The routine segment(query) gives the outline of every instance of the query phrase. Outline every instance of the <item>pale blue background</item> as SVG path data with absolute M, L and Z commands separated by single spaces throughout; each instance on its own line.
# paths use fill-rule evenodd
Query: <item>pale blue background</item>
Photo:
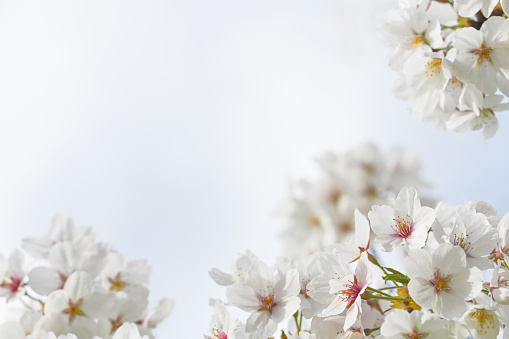
M 416 121 L 405 111 L 409 104 L 395 99 L 390 90 L 396 75 L 386 66 L 390 49 L 381 42 L 372 26 L 374 10 L 396 1 L 374 0 L 372 9 L 357 0 L 341 1 L 207 1 L 5 1 L 0 4 L 0 203 L 0 251 L 7 256 L 23 237 L 45 234 L 55 212 L 68 212 L 80 225 L 94 225 L 99 240 L 108 242 L 132 259 L 146 258 L 152 266 L 151 301 L 167 295 L 176 301 L 175 311 L 157 332 L 159 338 L 199 338 L 206 329 L 212 310 L 207 306 L 209 297 L 224 297 L 224 289 L 216 287 L 206 272 L 215 266 L 227 271 L 234 256 L 248 248 L 271 264 L 282 248 L 278 238 L 285 222 L 274 215 L 286 192 L 288 180 L 314 172 L 313 159 L 326 150 L 343 151 L 368 139 L 377 142 L 385 149 L 397 143 L 421 153 L 426 176 L 438 196 L 456 204 L 469 199 L 481 199 L 491 203 L 503 214 L 508 211 L 508 161 L 509 121 L 502 112 L 497 137 L 482 143 L 479 133 L 464 135 L 437 130 L 433 125 Z

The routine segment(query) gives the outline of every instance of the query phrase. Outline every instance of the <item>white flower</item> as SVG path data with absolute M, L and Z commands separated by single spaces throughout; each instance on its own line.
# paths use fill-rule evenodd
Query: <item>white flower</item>
M 509 32 L 508 21 L 501 17 L 491 17 L 482 26 L 479 31 L 472 27 L 463 28 L 456 31 L 452 39 L 453 46 L 458 50 L 453 66 L 454 73 L 460 80 L 472 82 L 484 92 L 488 94 L 494 94 L 500 82 L 509 77 L 509 47 L 506 42 Z M 501 79 L 499 75 L 503 76 Z
M 421 338 L 434 339 L 451 338 L 453 334 L 447 327 L 445 321 L 430 312 L 415 310 L 411 313 L 398 309 L 393 309 L 385 318 L 385 320 L 381 327 L 381 335 L 379 339 L 391 338 L 392 339 Z
M 93 279 L 87 272 L 75 272 L 70 275 L 65 284 L 62 290 L 55 291 L 50 294 L 45 305 L 45 314 L 49 315 L 57 313 L 66 314 L 70 324 L 78 317 L 107 317 L 111 315 L 117 306 L 117 301 L 114 294 L 96 289 Z
M 476 306 L 469 311 L 464 317 L 464 321 L 470 331 L 473 339 L 492 338 L 496 338 L 499 332 L 500 328 L 500 324 L 497 315 L 492 311 L 484 307 Z
M 307 284 L 307 295 L 317 302 L 323 305 L 322 309 L 331 304 L 338 298 L 335 295 L 330 293 L 330 282 L 334 280 L 339 280 L 347 276 L 351 275 L 351 273 L 346 266 L 346 264 L 340 256 L 337 250 L 333 249 L 332 250 L 320 253 L 318 261 L 318 266 L 320 273 Z
M 278 324 L 286 320 L 299 309 L 300 303 L 298 296 L 300 289 L 297 270 L 293 269 L 288 271 L 285 276 L 281 277 L 272 269 L 263 262 L 259 262 L 252 267 L 247 275 L 246 282 L 237 282 L 232 285 L 227 287 L 227 296 L 230 303 L 251 314 L 247 320 L 246 325 L 246 331 L 251 338 L 266 338 L 272 336 L 277 329 Z
M 341 314 L 346 310 L 344 328 L 345 330 L 349 328 L 357 321 L 359 316 L 362 311 L 361 307 L 362 295 L 366 289 L 373 281 L 372 273 L 369 267 L 369 262 L 367 258 L 367 254 L 364 251 L 359 260 L 354 274 L 350 274 L 338 280 L 332 280 L 329 282 L 330 286 L 330 294 L 336 295 L 333 301 L 322 313 L 321 316 L 328 316 Z
M 95 246 L 95 234 L 93 232 L 91 227 L 78 227 L 70 217 L 64 214 L 58 214 L 54 217 L 51 229 L 45 237 L 23 239 L 22 247 L 27 253 L 36 258 L 47 258 L 48 255 L 51 248 L 56 244 L 63 241 L 68 241 L 81 250 L 93 250 Z
M 409 8 L 407 9 L 402 9 L 400 13 L 400 18 L 395 19 L 388 22 L 385 28 L 388 37 L 391 42 L 397 46 L 392 55 L 390 61 L 390 65 L 394 70 L 399 70 L 410 57 L 415 54 L 423 54 L 422 50 L 428 50 L 429 46 L 433 48 L 437 48 L 441 46 L 443 42 L 440 32 L 440 25 L 437 19 L 430 20 L 425 11 L 420 8 Z
M 497 4 L 498 4 L 499 0 L 454 0 L 454 8 L 461 16 L 466 17 L 471 17 L 475 15 L 480 9 L 485 17 L 489 17 Z
M 300 289 L 299 297 L 301 301 L 300 311 L 301 311 L 304 318 L 309 319 L 318 314 L 323 308 L 323 306 L 308 295 L 308 285 L 314 278 L 320 274 L 319 267 L 319 253 L 315 253 L 307 258 L 305 261 L 297 261 L 284 257 L 276 257 L 276 265 L 281 275 L 285 275 L 290 269 L 297 269 L 299 273 Z
M 215 306 L 214 311 L 210 325 L 210 329 L 211 335 L 204 337 L 210 339 L 236 339 L 238 334 L 241 329 L 242 325 L 241 321 L 237 319 L 231 318 L 230 314 L 223 304 L 221 300 L 215 300 Z
M 415 249 L 409 252 L 409 256 L 405 259 L 404 264 L 407 275 L 411 279 L 408 285 L 409 293 L 413 300 L 419 305 L 424 308 L 431 309 L 438 315 L 449 318 L 458 317 L 464 314 L 466 310 L 466 305 L 465 300 L 469 300 L 474 298 L 478 295 L 482 288 L 482 275 L 480 270 L 474 267 L 469 269 L 467 266 L 465 253 L 462 248 L 446 243 L 438 246 L 435 250 L 432 255 L 422 249 Z
M 422 51 L 422 53 L 414 53 L 405 64 L 403 68 L 403 74 L 408 84 L 415 92 L 418 95 L 427 91 L 434 90 L 443 91 L 446 87 L 451 76 L 449 70 L 445 67 L 444 54 L 433 52 L 432 53 L 431 49 Z
M 223 272 L 217 268 L 213 268 L 209 273 L 211 277 L 218 285 L 223 286 L 228 286 L 238 281 L 242 281 L 245 279 L 245 275 L 250 269 L 252 265 L 256 264 L 259 260 L 251 251 L 247 250 L 245 255 L 240 253 L 236 258 L 231 265 L 232 273 L 230 274 Z
M 404 187 L 398 195 L 394 203 L 394 207 L 374 205 L 368 215 L 373 231 L 376 235 L 375 240 L 380 243 L 383 251 L 391 251 L 395 246 L 402 245 L 406 245 L 411 249 L 424 247 L 427 237 L 427 233 L 435 219 L 435 212 L 429 207 L 422 206 L 418 197 L 415 189 Z
M 127 261 L 122 253 L 111 252 L 106 255 L 105 264 L 100 276 L 104 288 L 114 291 L 124 291 L 128 292 L 134 286 L 147 286 L 151 270 L 146 261 L 146 260 Z
M 450 117 L 446 123 L 447 128 L 461 133 L 480 129 L 484 127 L 483 133 L 481 139 L 484 140 L 494 136 L 498 128 L 498 121 L 494 113 L 495 112 L 507 110 L 509 107 L 509 103 L 501 103 L 503 96 L 499 95 L 488 95 L 482 99 L 482 104 L 474 109 L 474 108 L 463 111 L 457 111 L 453 114 Z
M 25 277 L 25 273 L 23 265 L 24 261 L 24 256 L 22 252 L 16 249 L 10 256 L 8 262 L 2 257 L 0 257 L 0 296 L 7 296 L 7 301 L 11 300 L 20 296 L 25 292 L 23 281 Z
M 468 267 L 475 266 L 482 270 L 493 268 L 493 261 L 482 257 L 488 255 L 496 248 L 497 242 L 497 229 L 491 226 L 485 215 L 481 213 L 476 213 L 466 207 L 457 210 L 457 214 L 452 229 L 445 230 L 438 227 L 434 227 L 435 233 L 435 237 L 438 242 L 448 242 L 463 249 L 466 255 Z

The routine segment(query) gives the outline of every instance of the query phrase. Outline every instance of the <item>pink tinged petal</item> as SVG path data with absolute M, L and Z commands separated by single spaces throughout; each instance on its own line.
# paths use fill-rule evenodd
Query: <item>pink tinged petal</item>
M 219 285 L 222 286 L 228 286 L 234 283 L 234 280 L 231 274 L 228 274 L 223 272 L 216 268 L 213 268 L 213 269 L 209 271 L 209 274 L 214 281 L 215 282 Z
M 278 324 L 272 320 L 268 311 L 260 311 L 251 314 L 246 322 L 246 332 L 248 332 L 250 338 L 254 339 L 257 338 L 266 338 L 270 337 L 274 334 L 277 329 Z
M 69 297 L 65 291 L 61 290 L 57 290 L 49 294 L 47 301 L 44 308 L 45 310 L 45 314 L 50 315 L 62 312 L 64 310 L 68 307 Z
M 354 242 L 359 248 L 363 249 L 367 249 L 369 245 L 370 235 L 370 227 L 368 219 L 356 208 L 354 212 L 355 222 L 355 235 Z
M 247 312 L 253 312 L 257 311 L 260 307 L 260 303 L 256 291 L 250 286 L 240 282 L 239 282 L 227 287 L 226 295 L 230 303 L 234 305 Z
M 63 289 L 67 294 L 72 301 L 77 301 L 89 295 L 94 291 L 95 285 L 94 281 L 90 274 L 86 272 L 81 271 L 72 273 L 67 279 Z
M 35 292 L 41 295 L 47 295 L 53 291 L 61 288 L 63 283 L 61 279 L 60 275 L 57 271 L 52 268 L 48 267 L 37 267 L 33 269 L 27 274 L 29 279 L 28 284 Z

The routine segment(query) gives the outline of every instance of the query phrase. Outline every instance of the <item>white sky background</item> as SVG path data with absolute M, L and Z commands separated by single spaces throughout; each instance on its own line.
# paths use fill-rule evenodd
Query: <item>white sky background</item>
M 365 1 L 299 1 L 295 0 L 219 1 L 5 1 L 0 3 L 0 88 L 0 251 L 7 256 L 25 237 L 45 234 L 56 211 L 69 213 L 80 225 L 93 225 L 101 241 L 108 242 L 132 260 L 146 257 L 153 269 L 150 287 L 152 302 L 166 295 L 177 302 L 173 313 L 157 332 L 158 338 L 199 337 L 206 330 L 212 309 L 207 306 L 209 297 L 224 297 L 224 289 L 216 287 L 206 272 L 214 266 L 226 270 L 237 253 L 250 249 L 270 264 L 283 249 L 277 237 L 284 227 L 284 220 L 273 215 L 286 193 L 288 180 L 314 171 L 313 159 L 328 150 L 342 151 L 370 139 L 385 148 L 398 144 L 419 152 L 435 194 L 454 204 L 473 198 L 490 202 L 504 215 L 507 211 L 509 119 L 502 115 L 499 132 L 492 140 L 481 142 L 479 133 L 464 135 L 437 130 L 433 125 L 416 121 L 405 111 L 409 104 L 395 99 L 390 90 L 396 75 L 387 67 L 389 50 L 377 37 L 370 8 Z M 371 1 L 379 8 L 394 1 Z

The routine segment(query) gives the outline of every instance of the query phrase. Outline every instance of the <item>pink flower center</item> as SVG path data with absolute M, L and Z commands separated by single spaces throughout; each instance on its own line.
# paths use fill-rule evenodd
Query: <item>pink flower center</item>
M 411 236 L 413 229 L 413 222 L 411 217 L 407 215 L 406 218 L 402 218 L 399 216 L 395 219 L 393 219 L 396 224 L 391 226 L 391 227 L 396 234 L 401 238 L 406 239 Z
M 260 307 L 259 310 L 266 310 L 270 312 L 271 314 L 273 308 L 276 304 L 274 297 L 273 289 L 270 287 L 267 288 L 271 290 L 270 294 L 266 292 L 260 295 L 259 296 Z
M 435 269 L 434 275 L 430 281 L 430 283 L 434 286 L 436 294 L 437 293 L 441 291 L 446 291 L 450 289 L 451 287 L 451 276 L 442 274 L 439 269 Z
M 468 241 L 468 235 L 459 234 L 461 235 L 454 234 L 453 245 L 461 247 L 465 252 L 465 253 L 469 253 L 472 249 L 472 243 Z
M 218 338 L 219 339 L 226 339 L 228 338 L 226 333 L 219 329 L 215 329 L 214 332 L 214 337 Z
M 359 285 L 355 276 L 354 278 L 354 282 L 348 281 L 350 282 L 346 285 L 346 289 L 339 291 L 338 294 L 342 301 L 348 303 L 347 308 L 351 307 L 351 306 L 355 301 L 359 295 L 362 290 L 363 287 L 360 283 Z
M 22 279 L 23 278 L 10 276 L 1 282 L 0 287 L 4 288 L 8 290 L 10 294 L 13 294 L 17 292 L 22 281 Z

